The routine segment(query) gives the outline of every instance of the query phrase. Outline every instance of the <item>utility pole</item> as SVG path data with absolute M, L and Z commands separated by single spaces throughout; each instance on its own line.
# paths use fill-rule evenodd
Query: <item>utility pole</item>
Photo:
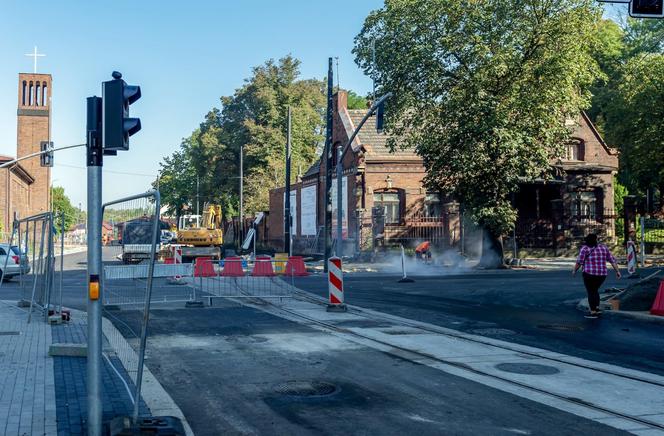
M 327 100 L 326 138 L 325 142 L 324 153 L 322 157 L 321 164 L 324 158 L 326 163 L 325 194 L 325 220 L 324 222 L 325 226 L 324 230 L 325 238 L 324 263 L 324 271 L 328 272 L 328 260 L 331 255 L 332 242 L 331 237 L 332 211 L 330 194 L 332 182 L 332 175 L 331 171 L 332 163 L 332 145 L 333 123 L 333 60 L 331 56 L 328 60 Z
M 200 185 L 199 180 L 199 176 L 197 173 L 196 188 L 196 215 L 199 215 L 199 189 Z M 200 218 L 196 218 L 199 220 L 199 226 L 200 224 Z
M 290 255 L 291 251 L 291 215 L 290 192 L 290 181 L 291 159 L 291 107 L 288 105 L 287 126 L 286 157 L 285 166 L 285 188 L 284 227 L 284 252 Z
M 343 250 L 342 246 L 343 240 L 342 230 L 343 230 L 343 213 L 342 178 L 343 166 L 341 161 L 343 152 L 341 144 L 337 148 L 337 163 L 336 167 L 337 187 L 337 218 L 336 233 L 337 231 L 336 240 L 336 256 L 341 258 L 343 254 Z
M 240 145 L 239 166 L 239 232 L 238 239 L 240 247 L 243 240 L 243 232 L 244 228 L 243 223 L 243 212 L 244 214 L 243 205 L 243 145 Z

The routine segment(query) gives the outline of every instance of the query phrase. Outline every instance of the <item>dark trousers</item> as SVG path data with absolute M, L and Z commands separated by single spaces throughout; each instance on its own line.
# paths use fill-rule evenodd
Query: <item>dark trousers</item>
M 587 292 L 589 305 L 590 310 L 595 311 L 599 309 L 600 298 L 599 293 L 599 289 L 607 277 L 603 275 L 594 275 L 583 273 L 583 279 L 585 287 Z

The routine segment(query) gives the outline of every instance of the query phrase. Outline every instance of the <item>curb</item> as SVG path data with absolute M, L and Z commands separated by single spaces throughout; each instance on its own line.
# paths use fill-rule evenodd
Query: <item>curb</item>
M 664 324 L 664 317 L 653 315 L 651 315 L 647 312 L 616 310 L 611 310 L 611 307 L 603 301 L 600 302 L 600 307 L 603 311 L 602 316 L 606 315 L 611 316 L 626 318 L 647 322 L 660 324 Z M 580 300 L 576 307 L 578 310 L 586 312 L 588 311 L 588 306 L 587 299 L 585 298 Z
M 193 436 L 194 434 L 182 411 L 152 373 L 146 365 L 144 365 L 143 372 L 143 384 L 141 388 L 141 396 L 154 416 L 173 416 L 180 419 L 188 436 Z M 136 370 L 130 370 L 132 363 L 134 367 L 138 367 L 138 356 L 126 340 L 113 324 L 106 317 L 102 317 L 102 330 L 120 360 L 134 383 L 136 380 Z

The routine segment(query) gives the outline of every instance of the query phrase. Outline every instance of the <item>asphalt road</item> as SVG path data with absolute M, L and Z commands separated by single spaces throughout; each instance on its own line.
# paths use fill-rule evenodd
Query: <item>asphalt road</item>
M 609 316 L 596 320 L 588 320 L 576 308 L 577 302 L 586 295 L 580 276 L 572 277 L 569 271 L 505 270 L 501 271 L 480 271 L 444 276 L 413 276 L 414 283 L 397 283 L 399 276 L 370 273 L 354 273 L 344 275 L 345 298 L 347 303 L 462 331 L 546 349 L 595 361 L 609 363 L 664 375 L 664 325 Z M 323 274 L 295 279 L 295 285 L 302 289 L 327 297 L 327 281 Z M 623 287 L 633 281 L 624 279 L 618 281 L 611 275 L 603 288 L 618 286 Z
M 536 434 L 540 435 L 619 434 L 623 432 L 583 418 L 419 364 L 352 343 L 327 333 L 285 320 L 255 309 L 222 302 L 223 308 L 152 310 L 147 365 L 180 407 L 197 435 L 244 434 L 332 435 L 341 434 L 368 435 L 441 434 L 490 435 Z M 115 312 L 114 324 L 129 338 L 139 328 L 141 315 L 138 311 Z

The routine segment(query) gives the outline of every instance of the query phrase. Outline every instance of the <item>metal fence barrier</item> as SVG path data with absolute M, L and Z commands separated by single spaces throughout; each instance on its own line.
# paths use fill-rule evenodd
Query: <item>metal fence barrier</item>
M 64 229 L 60 228 L 57 235 L 54 218 L 57 216 L 51 212 L 47 212 L 20 219 L 15 216 L 10 236 L 7 243 L 0 246 L 0 269 L 0 288 L 5 280 L 18 278 L 21 296 L 20 304 L 30 307 L 28 322 L 31 322 L 33 307 L 41 310 L 46 321 L 51 313 L 62 313 L 62 289 L 64 242 Z M 59 238 L 59 265 L 58 265 L 55 246 Z M 61 269 L 57 278 L 55 272 L 57 266 Z M 64 219 L 61 219 L 61 225 L 64 226 Z M 58 304 L 52 304 L 53 300 Z

